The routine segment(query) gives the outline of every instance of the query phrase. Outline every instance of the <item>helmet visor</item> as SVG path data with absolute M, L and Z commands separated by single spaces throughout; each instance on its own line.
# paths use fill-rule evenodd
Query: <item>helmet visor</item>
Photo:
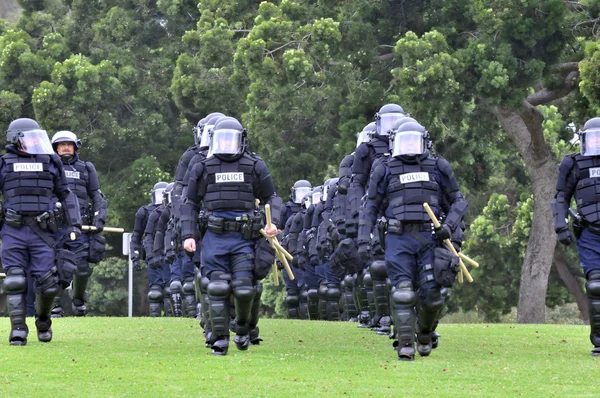
M 294 203 L 301 203 L 303 198 L 308 194 L 309 194 L 312 189 L 313 188 L 307 187 L 300 187 L 294 189 L 293 199 Z
M 215 126 L 213 125 L 205 125 L 201 133 L 199 134 L 201 135 L 200 140 L 200 147 L 209 147 L 209 142 L 210 144 L 209 137 L 209 131 Z
M 321 198 L 324 201 L 326 201 L 329 190 L 330 185 L 324 185 L 323 188 L 323 190 Z
M 361 131 L 361 132 L 357 134 L 357 143 L 356 147 L 358 148 L 359 147 L 361 143 L 370 141 L 372 132 L 370 131 Z
M 212 154 L 233 155 L 237 154 L 240 152 L 242 144 L 242 132 L 238 130 L 230 129 L 222 129 L 220 130 L 215 130 L 212 135 L 212 140 L 210 150 Z
M 153 194 L 153 203 L 157 205 L 163 203 L 164 192 L 165 190 L 164 188 L 160 188 L 160 189 L 155 190 Z
M 53 154 L 54 152 L 46 131 L 44 130 L 31 130 L 19 133 L 18 141 L 21 147 L 21 151 L 31 154 Z
M 582 156 L 595 156 L 600 155 L 600 129 L 594 129 L 592 130 L 584 131 L 580 138 L 581 152 Z
M 385 113 L 378 116 L 377 122 L 377 135 L 389 135 L 390 130 L 395 126 L 398 120 L 406 116 L 405 114 L 401 113 Z
M 409 132 L 400 132 L 393 135 L 393 140 L 392 156 L 411 155 L 418 155 L 424 153 L 423 137 L 421 132 L 415 131 Z
M 306 208 L 308 209 L 311 205 L 311 198 L 310 194 L 307 194 L 303 199 L 304 202 L 303 203 L 305 207 Z
M 313 192 L 311 196 L 312 196 L 311 200 L 313 204 L 318 203 L 321 199 L 321 191 L 315 191 L 317 192 Z

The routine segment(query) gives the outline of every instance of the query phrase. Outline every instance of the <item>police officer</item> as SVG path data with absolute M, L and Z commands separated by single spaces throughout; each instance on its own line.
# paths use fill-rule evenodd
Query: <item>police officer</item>
M 301 210 L 302 200 L 312 189 L 310 182 L 303 180 L 297 180 L 290 190 L 290 199 L 285 205 L 281 221 L 285 225 L 283 235 L 282 244 L 287 250 L 289 247 L 289 234 L 293 219 Z M 283 276 L 286 287 L 286 296 L 285 301 L 288 312 L 288 319 L 300 319 L 300 292 L 301 286 L 297 283 L 302 280 L 298 269 L 294 269 L 295 280 L 290 280 L 288 275 L 284 271 Z
M 555 197 L 551 204 L 554 216 L 554 225 L 560 244 L 569 245 L 576 240 L 578 253 L 586 280 L 586 291 L 589 302 L 590 338 L 593 348 L 591 352 L 591 356 L 600 356 L 600 200 L 597 194 L 600 188 L 600 131 L 600 117 L 595 117 L 586 122 L 582 130 L 578 132 L 580 144 L 580 153 L 565 156 L 560 165 Z M 573 224 L 575 239 L 569 229 L 567 218 L 569 213 L 571 200 L 574 195 L 576 200 L 577 212 L 571 211 L 574 216 Z
M 22 118 L 12 121 L 5 134 L 9 143 L 6 147 L 7 153 L 0 159 L 0 185 L 5 203 L 5 223 L 0 233 L 2 240 L 1 258 L 6 274 L 4 287 L 7 294 L 11 327 L 9 341 L 11 345 L 23 345 L 27 344 L 28 328 L 26 321 L 26 303 L 25 298 L 27 287 L 26 275 L 33 277 L 36 294 L 35 322 L 39 342 L 50 342 L 52 334 L 50 313 L 54 299 L 60 290 L 60 285 L 69 284 L 76 267 L 73 257 L 63 250 L 55 252 L 56 244 L 55 238 L 61 217 L 69 227 L 68 234 L 76 240 L 80 235 L 81 218 L 76 196 L 70 190 L 64 173 L 62 163 L 52 149 L 47 133 L 32 119 Z M 56 198 L 60 201 L 61 214 L 57 213 Z
M 161 203 L 149 214 L 148 221 L 145 228 L 143 238 L 143 245 L 146 256 L 146 261 L 149 269 L 153 269 L 159 273 L 160 277 L 156 285 L 150 286 L 149 299 L 151 291 L 153 293 L 159 289 L 162 291 L 162 303 L 165 316 L 172 316 L 174 312 L 174 306 L 171 295 L 170 284 L 171 273 L 170 268 L 166 261 L 164 253 L 154 251 L 154 247 L 155 235 L 157 231 L 158 222 L 162 214 L 165 210 L 165 205 L 167 194 L 167 189 L 173 189 L 173 183 L 166 186 L 162 192 Z M 150 301 L 150 316 L 160 316 L 160 305 L 157 301 L 156 296 L 154 293 L 152 296 L 153 301 Z
M 75 316 L 85 316 L 87 312 L 86 302 L 87 298 L 85 292 L 92 270 L 90 264 L 101 260 L 97 254 L 96 247 L 102 251 L 105 247 L 105 238 L 97 235 L 103 230 L 106 221 L 107 209 L 107 203 L 103 194 L 100 189 L 99 181 L 94 165 L 90 162 L 81 160 L 77 151 L 81 148 L 82 143 L 72 131 L 58 131 L 51 140 L 54 151 L 61 157 L 65 174 L 71 190 L 78 198 L 80 212 L 83 224 L 96 226 L 96 230 L 84 233 L 75 241 L 66 241 L 65 247 L 77 256 L 77 270 L 74 275 L 72 295 L 73 308 Z M 59 295 L 55 300 L 52 317 L 60 317 L 64 315 Z M 91 202 L 88 206 L 88 197 Z
M 412 122 L 404 124 L 391 136 L 390 143 L 391 156 L 377 165 L 370 178 L 367 202 L 359 232 L 359 254 L 368 253 L 369 237 L 376 218 L 381 209 L 388 220 L 387 233 L 385 237 L 385 259 L 387 274 L 393 287 L 392 296 L 392 312 L 398 340 L 394 343 L 400 360 L 414 360 L 414 351 L 417 295 L 419 299 L 417 342 L 417 350 L 421 356 L 429 355 L 432 348 L 433 330 L 444 302 L 441 290 L 449 281 L 439 276 L 455 275 L 457 260 L 447 250 L 437 246 L 435 237 L 441 241 L 450 237 L 462 221 L 468 205 L 460 191 L 450 164 L 440 156 L 435 156 L 427 149 L 428 133 L 420 124 Z M 442 196 L 450 208 L 442 224 L 432 236 L 432 222 L 422 206 L 424 202 L 428 202 L 436 216 L 440 217 L 440 205 Z
M 224 118 L 219 120 L 212 130 L 208 158 L 194 165 L 190 173 L 189 183 L 181 217 L 184 248 L 193 253 L 196 249 L 198 213 L 202 204 L 207 213 L 206 230 L 201 241 L 202 251 L 202 262 L 208 281 L 207 292 L 210 298 L 209 312 L 212 329 L 212 355 L 226 355 L 229 343 L 229 297 L 233 294 L 235 305 L 235 345 L 240 350 L 247 350 L 252 338 L 251 333 L 257 326 L 257 294 L 259 290 L 257 281 L 265 277 L 269 271 L 274 259 L 274 251 L 268 242 L 257 233 L 264 221 L 255 211 L 257 198 L 263 204 L 268 204 L 272 207 L 273 225 L 263 228 L 269 237 L 276 237 L 282 204 L 281 199 L 276 196 L 273 183 L 266 164 L 261 158 L 246 151 L 247 145 L 247 132 L 235 118 Z
M 150 193 L 151 199 L 150 203 L 139 208 L 136 213 L 134 227 L 130 243 L 130 250 L 133 267 L 136 271 L 141 271 L 142 268 L 139 260 L 146 260 L 146 254 L 143 247 L 143 237 L 150 214 L 162 203 L 164 190 L 168 184 L 165 182 L 158 182 L 153 187 Z M 162 311 L 163 296 L 162 287 L 164 284 L 162 277 L 161 270 L 148 267 L 148 283 L 149 289 L 148 294 L 149 308 L 150 316 L 160 316 Z
M 171 301 L 173 304 L 173 310 L 174 316 L 179 317 L 183 316 L 183 302 L 185 299 L 185 311 L 187 316 L 194 318 L 196 317 L 197 306 L 193 284 L 194 280 L 194 265 L 189 257 L 184 254 L 177 235 L 176 228 L 173 224 L 175 219 L 174 214 L 175 210 L 180 204 L 180 199 L 173 193 L 174 183 L 170 183 L 165 190 L 165 208 L 158 221 L 154 238 L 154 256 L 163 256 L 170 267 L 170 281 Z

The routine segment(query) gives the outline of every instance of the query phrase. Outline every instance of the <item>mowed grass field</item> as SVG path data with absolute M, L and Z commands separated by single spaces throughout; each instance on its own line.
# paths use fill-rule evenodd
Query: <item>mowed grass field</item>
M 27 318 L 31 330 L 27 347 L 13 347 L 8 344 L 10 325 L 9 318 L 0 318 L 0 397 L 211 397 L 257 397 L 346 396 L 367 397 L 506 396 L 549 397 L 600 396 L 600 358 L 591 357 L 587 326 L 487 324 L 442 324 L 440 346 L 427 358 L 417 357 L 414 362 L 399 362 L 388 338 L 357 327 L 355 323 L 344 323 L 279 320 L 260 320 L 263 343 L 244 352 L 237 351 L 232 341 L 227 357 L 213 357 L 206 347 L 196 320 L 169 318 L 89 318 L 58 318 L 53 324 L 54 340 L 47 344 L 38 343 L 33 318 Z

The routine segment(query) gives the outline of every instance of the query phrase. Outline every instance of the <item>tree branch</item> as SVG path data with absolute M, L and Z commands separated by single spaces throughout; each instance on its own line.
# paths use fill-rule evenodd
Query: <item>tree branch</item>
M 567 63 L 557 64 L 549 66 L 549 71 L 552 73 L 558 73 L 562 74 L 580 70 L 579 69 L 579 62 L 569 62 Z
M 534 106 L 545 104 L 555 100 L 563 97 L 567 95 L 575 88 L 574 81 L 579 75 L 579 71 L 571 71 L 567 76 L 564 81 L 564 86 L 554 90 L 542 90 L 535 93 L 527 97 L 527 102 Z
M 390 60 L 394 58 L 394 53 L 388 53 L 379 56 L 375 58 L 375 62 L 380 62 Z

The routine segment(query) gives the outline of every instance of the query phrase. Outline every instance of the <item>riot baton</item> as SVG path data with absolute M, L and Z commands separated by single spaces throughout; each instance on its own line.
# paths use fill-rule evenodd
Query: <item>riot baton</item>
M 459 265 L 461 272 L 459 275 L 459 282 L 462 282 L 461 277 L 462 273 L 471 284 L 473 279 L 466 267 L 462 259 L 458 254 L 451 242 L 450 239 L 445 239 L 444 242 L 447 247 L 453 254 L 459 258 Z M 435 215 L 426 201 L 423 206 L 427 212 L 436 228 L 440 228 L 440 224 Z
M 273 261 L 272 268 L 274 286 L 279 286 L 278 269 L 276 262 L 277 261 Z M 267 227 L 270 228 L 272 224 L 271 222 L 271 218 L 270 205 L 266 204 L 265 208 Z M 274 245 L 274 238 L 269 238 L 268 240 L 275 249 L 277 255 L 277 250 Z
M 122 228 L 114 227 L 104 227 L 102 232 L 124 233 L 126 231 Z M 87 225 L 82 225 L 80 229 L 88 231 L 93 231 L 97 230 L 97 226 Z
M 287 260 L 287 259 L 291 260 L 294 258 L 281 246 L 276 237 L 272 238 L 268 238 L 263 228 L 259 231 L 263 236 L 267 237 L 271 244 L 275 247 L 277 256 L 282 263 L 287 273 L 290 280 L 295 280 L 295 277 Z M 271 214 L 270 205 L 266 204 L 265 207 L 265 211 L 267 219 L 267 225 L 271 225 Z
M 0 273 L 0 278 L 5 278 L 6 276 L 6 274 L 4 273 Z

